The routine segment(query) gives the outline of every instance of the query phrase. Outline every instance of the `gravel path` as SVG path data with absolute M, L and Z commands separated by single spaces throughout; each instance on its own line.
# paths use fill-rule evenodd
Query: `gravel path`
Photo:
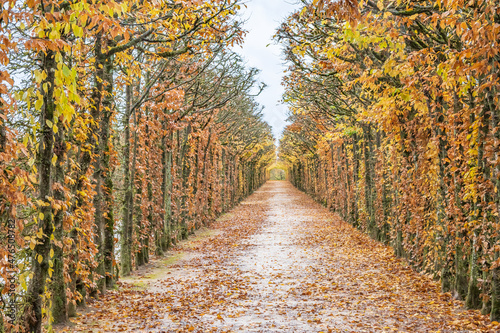
M 497 332 L 500 328 L 496 323 L 491 324 L 479 312 L 462 310 L 461 303 L 440 292 L 437 284 L 407 267 L 404 261 L 394 257 L 390 249 L 370 239 L 344 222 L 287 182 L 269 181 L 264 186 L 219 220 L 212 226 L 217 232 L 198 241 L 183 245 L 173 251 L 184 254 L 184 258 L 165 269 L 157 261 L 151 272 L 157 271 L 155 278 L 142 278 L 143 288 L 135 288 L 128 284 L 122 285 L 122 290 L 110 293 L 94 304 L 92 309 L 77 319 L 68 331 L 107 332 L 123 331 L 132 332 L 436 332 Z

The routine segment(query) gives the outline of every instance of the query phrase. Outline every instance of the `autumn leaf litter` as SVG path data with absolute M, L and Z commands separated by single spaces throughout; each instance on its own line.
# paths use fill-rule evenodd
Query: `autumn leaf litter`
M 111 291 L 91 304 L 89 309 L 73 320 L 71 326 L 58 330 L 63 332 L 333 332 L 498 332 L 500 325 L 490 322 L 477 311 L 464 310 L 461 302 L 455 300 L 447 293 L 441 294 L 437 283 L 409 268 L 402 260 L 395 258 L 390 249 L 362 234 L 286 182 L 270 181 L 230 212 L 219 219 L 211 228 L 216 231 L 189 242 L 182 243 L 171 251 L 171 256 L 179 256 L 174 263 L 158 259 L 148 266 L 150 271 L 138 271 L 142 275 L 120 283 L 119 290 Z

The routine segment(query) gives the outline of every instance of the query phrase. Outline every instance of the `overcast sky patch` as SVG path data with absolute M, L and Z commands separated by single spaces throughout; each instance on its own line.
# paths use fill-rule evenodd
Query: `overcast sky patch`
M 286 106 L 280 103 L 283 92 L 281 81 L 284 74 L 285 67 L 280 47 L 273 42 L 272 38 L 279 26 L 289 14 L 296 10 L 299 6 L 296 0 L 250 0 L 246 2 L 247 8 L 242 8 L 242 16 L 246 21 L 244 28 L 248 31 L 243 48 L 237 47 L 234 50 L 243 56 L 248 66 L 257 68 L 261 70 L 259 77 L 260 81 L 266 83 L 267 87 L 256 100 L 264 107 L 264 120 L 268 122 L 272 127 L 274 136 L 278 139 L 286 125 L 287 111 Z

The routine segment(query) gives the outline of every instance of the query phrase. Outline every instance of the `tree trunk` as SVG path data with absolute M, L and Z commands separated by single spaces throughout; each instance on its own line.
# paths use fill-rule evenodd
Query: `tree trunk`
M 358 211 L 359 203 L 359 193 L 358 189 L 359 185 L 359 164 L 360 160 L 358 150 L 359 150 L 357 134 L 354 134 L 353 137 L 353 177 L 354 197 L 352 209 L 352 225 L 359 228 L 359 209 Z
M 64 190 L 64 164 L 66 152 L 66 147 L 64 139 L 64 124 L 58 125 L 58 132 L 55 136 L 54 153 L 57 158 L 55 170 L 54 180 L 56 187 L 54 190 L 54 200 L 59 201 L 60 209 L 55 209 L 54 224 L 54 241 L 52 245 L 53 255 L 51 259 L 53 264 L 52 280 L 50 285 L 50 289 L 52 294 L 52 311 L 53 323 L 57 324 L 66 322 L 68 317 L 67 308 L 66 285 L 64 279 L 64 269 L 63 220 L 66 210 L 63 205 L 65 199 Z
M 128 231 L 127 231 L 130 242 L 131 253 L 134 253 L 135 259 L 135 266 L 138 266 L 137 252 L 135 248 L 133 248 L 132 238 L 134 233 L 134 229 L 135 223 L 134 224 L 135 202 L 136 176 L 137 154 L 137 149 L 138 145 L 137 142 L 138 138 L 137 133 L 137 129 L 139 122 L 139 118 L 141 118 L 137 114 L 137 110 L 132 110 L 133 114 L 134 128 L 133 140 L 132 157 L 132 163 L 130 173 L 130 177 L 131 191 L 128 206 L 128 210 L 129 218 L 128 216 L 129 224 Z M 136 232 L 136 237 L 139 238 L 140 234 Z M 133 259 L 131 254 L 131 262 L 131 264 Z M 136 226 L 136 230 L 139 228 Z M 131 267 L 132 270 L 132 264 Z
M 105 206 L 103 210 L 104 238 L 104 248 L 103 255 L 106 286 L 110 289 L 114 284 L 114 212 L 113 207 L 114 203 L 113 196 L 113 182 L 112 177 L 113 169 L 110 163 L 111 151 L 110 147 L 111 123 L 114 111 L 113 94 L 113 57 L 107 57 L 104 66 L 105 95 L 103 99 L 103 118 L 100 124 L 101 128 L 100 146 L 101 159 L 99 176 L 103 177 L 102 182 L 104 184 L 103 195 L 103 202 Z
M 167 133 L 166 122 L 165 119 L 162 123 L 162 130 L 163 130 L 161 143 L 162 159 L 162 183 L 161 187 L 162 191 L 162 206 L 164 210 L 164 213 L 162 217 L 162 234 L 160 244 L 162 251 L 163 252 L 167 250 L 169 246 L 170 240 L 170 187 L 169 189 L 171 167 L 169 159 L 169 155 L 170 151 L 167 147 Z M 169 135 L 172 133 L 168 130 Z
M 378 239 L 378 230 L 375 224 L 374 200 L 373 171 L 373 150 L 372 141 L 371 126 L 368 124 L 364 124 L 362 128 L 363 128 L 364 140 L 364 151 L 365 173 L 365 199 L 367 212 L 368 214 L 367 229 L 373 239 Z
M 493 321 L 500 321 L 500 267 L 493 267 L 491 271 L 492 288 L 491 307 L 490 319 Z M 492 121 L 491 125 L 496 141 L 495 153 L 493 158 L 498 161 L 499 153 L 500 131 L 499 127 L 500 119 L 500 115 L 497 109 L 497 112 L 493 112 L 491 117 Z M 492 175 L 492 182 L 496 190 L 496 194 L 493 199 L 494 200 L 497 213 L 500 213 L 500 164 L 497 164 Z M 497 93 L 495 87 L 488 97 L 491 105 L 493 105 L 492 96 L 496 96 Z M 495 249 L 494 258 L 495 263 L 500 258 L 500 251 L 496 250 Z M 496 226 L 500 225 L 500 218 L 498 214 L 494 217 Z M 496 236 L 495 239 L 495 244 L 499 244 L 500 237 Z
M 131 183 L 130 170 L 130 119 L 131 115 L 132 87 L 131 85 L 126 85 L 126 104 L 125 113 L 123 121 L 125 141 L 123 147 L 123 168 L 125 193 L 123 202 L 122 215 L 122 220 L 121 255 L 121 272 L 122 276 L 129 276 L 132 268 L 131 255 L 131 235 L 129 234 L 129 230 L 131 222 L 130 218 L 131 202 L 133 184 Z
M 55 73 L 56 67 L 55 55 L 53 51 L 47 50 L 44 54 L 40 55 L 43 69 L 47 76 L 42 82 L 40 86 L 47 86 L 46 91 L 40 88 L 40 92 L 43 97 L 43 101 L 40 120 L 41 127 L 40 134 L 39 166 L 38 170 L 39 180 L 39 190 L 38 199 L 47 204 L 39 206 L 39 216 L 37 223 L 38 242 L 35 246 L 32 255 L 32 266 L 31 270 L 32 276 L 28 288 L 26 298 L 28 306 L 24 313 L 25 317 L 24 323 L 27 331 L 35 333 L 41 333 L 42 329 L 42 298 L 45 292 L 45 286 L 46 278 L 49 267 L 50 238 L 54 231 L 53 224 L 53 218 L 51 204 L 46 199 L 51 196 L 52 182 L 52 162 L 54 138 L 53 128 L 49 126 L 48 121 L 53 122 L 55 109 L 54 90 Z

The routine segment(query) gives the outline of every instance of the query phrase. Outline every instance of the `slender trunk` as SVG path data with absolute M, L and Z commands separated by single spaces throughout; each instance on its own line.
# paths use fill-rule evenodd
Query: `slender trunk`
M 103 255 L 106 286 L 110 289 L 114 284 L 114 212 L 113 207 L 114 203 L 113 196 L 113 179 L 112 181 L 113 168 L 110 163 L 111 151 L 110 147 L 111 127 L 111 122 L 114 114 L 113 89 L 113 57 L 108 57 L 105 62 L 104 69 L 104 79 L 106 83 L 105 90 L 105 95 L 103 99 L 103 118 L 101 124 L 101 131 L 100 144 L 102 144 L 100 149 L 101 155 L 101 169 L 99 175 L 104 178 L 102 181 L 104 186 L 103 193 L 103 202 L 105 206 L 103 210 L 104 238 L 104 248 Z
M 169 130 L 169 142 L 170 148 L 166 153 L 165 176 L 166 181 L 165 198 L 166 216 L 168 236 L 171 242 L 172 224 L 172 206 L 171 208 L 172 202 L 172 163 L 173 165 L 172 154 L 173 132 Z
M 129 199 L 128 208 L 128 212 L 129 216 L 128 219 L 129 223 L 127 232 L 127 236 L 130 241 L 131 265 L 132 270 L 132 252 L 135 256 L 135 263 L 137 267 L 137 252 L 135 248 L 133 248 L 134 221 L 135 205 L 135 198 L 136 178 L 137 153 L 137 149 L 138 145 L 137 142 L 138 138 L 137 131 L 139 116 L 137 116 L 137 110 L 133 110 L 134 131 L 133 136 L 132 159 L 130 174 L 130 182 L 131 186 L 130 191 L 131 191 Z M 136 232 L 136 238 L 140 238 L 140 233 Z
M 149 230 L 148 235 L 146 239 L 146 245 L 144 253 L 145 262 L 148 263 L 149 261 L 149 236 L 154 233 L 155 238 L 154 239 L 155 244 L 158 244 L 157 232 L 156 227 L 153 222 L 153 204 L 152 200 L 153 196 L 152 189 L 152 182 L 151 175 L 152 171 L 151 164 L 151 157 L 148 152 L 146 156 L 146 170 L 147 174 L 145 175 L 147 182 L 146 186 L 147 192 L 147 198 L 148 206 L 147 210 L 148 230 Z M 149 124 L 151 120 L 151 114 L 149 108 L 146 108 L 146 120 L 147 118 L 145 134 L 146 134 L 145 146 L 149 148 L 148 150 L 152 148 L 152 140 L 149 139 L 151 134 L 150 131 Z M 149 81 L 149 71 L 147 77 L 147 81 Z M 159 255 L 163 253 L 157 253 Z M 161 252 L 161 246 L 160 249 Z
M 453 284 L 454 294 L 455 298 L 462 300 L 466 300 L 468 286 L 467 279 L 467 272 L 468 266 L 464 249 L 463 240 L 467 238 L 466 233 L 463 229 L 463 222 L 461 218 L 466 215 L 462 204 L 462 182 L 460 169 L 456 168 L 451 175 L 452 179 L 455 209 L 460 213 L 459 217 L 456 221 L 455 226 L 455 242 L 454 246 L 455 254 L 454 258 L 455 260 L 454 264 L 455 274 Z M 461 109 L 458 95 L 455 93 L 454 100 L 454 109 L 455 115 L 459 113 Z M 456 121 L 453 127 L 453 141 L 458 137 L 458 129 L 461 127 L 461 123 Z M 463 154 L 463 148 L 459 145 L 458 152 L 459 156 Z
M 500 321 L 500 269 L 498 266 L 492 268 L 491 273 L 492 287 L 491 308 L 490 319 L 493 321 Z M 498 214 L 500 211 L 500 164 L 497 164 L 492 175 L 491 180 L 496 190 L 496 194 L 493 199 L 495 203 L 496 212 L 498 212 L 494 218 L 496 227 L 500 226 L 500 218 Z M 496 140 L 496 145 L 494 160 L 498 161 L 499 155 L 500 131 L 499 127 L 500 119 L 500 115 L 498 111 L 492 113 L 492 122 L 491 126 Z M 494 262 L 497 262 L 500 256 L 500 251 L 495 250 L 494 257 Z M 488 97 L 491 101 L 492 97 L 497 95 L 496 89 L 494 87 L 493 90 Z M 496 244 L 498 244 L 500 240 L 499 236 L 494 238 Z M 494 106 L 493 100 L 489 103 Z
M 196 146 L 196 152 L 194 158 L 194 169 L 193 174 L 194 178 L 192 182 L 193 189 L 192 192 L 192 196 L 191 200 L 195 201 L 195 210 L 192 214 L 192 218 L 194 221 L 194 228 L 198 230 L 201 226 L 200 222 L 204 223 L 202 216 L 199 215 L 199 211 L 200 212 L 198 203 L 196 202 L 198 198 L 199 176 L 199 156 L 200 152 L 201 142 L 198 137 L 195 142 Z
M 190 172 L 190 167 L 186 157 L 187 151 L 189 147 L 189 136 L 191 132 L 191 125 L 188 125 L 184 131 L 184 137 L 182 141 L 179 160 L 180 160 L 179 167 L 179 179 L 181 180 L 181 184 L 183 192 L 180 199 L 181 199 L 180 205 L 181 213 L 180 215 L 181 239 L 187 239 L 189 231 L 188 228 L 188 220 L 186 202 L 187 204 L 188 180 Z
M 165 119 L 162 123 L 162 127 L 163 131 L 161 143 L 162 159 L 162 183 L 161 187 L 162 193 L 162 206 L 164 210 L 164 213 L 162 217 L 162 222 L 161 231 L 162 235 L 160 243 L 161 248 L 163 252 L 167 250 L 169 246 L 170 228 L 170 193 L 169 184 L 170 178 L 171 166 L 169 162 L 169 155 L 170 151 L 167 147 L 167 132 L 166 123 Z M 169 135 L 172 133 L 168 130 Z
M 144 173 L 136 174 L 136 168 L 138 141 L 137 129 L 142 117 L 140 112 L 137 118 L 137 124 L 136 130 L 134 134 L 135 138 L 134 143 L 134 158 L 133 162 L 134 178 L 134 185 L 137 194 L 132 197 L 134 198 L 138 197 L 139 201 L 136 207 L 132 205 L 135 212 L 135 230 L 138 247 L 135 251 L 135 264 L 137 268 L 145 264 L 144 250 L 144 246 L 146 246 L 146 242 L 145 238 L 149 236 L 146 233 L 142 224 L 143 215 L 141 207 L 142 203 L 143 188 L 142 184 L 145 180 L 144 177 Z M 133 203 L 135 200 L 133 198 Z M 135 178 L 139 178 L 136 180 Z
M 222 149 L 221 160 L 221 165 L 222 169 L 221 174 L 221 185 L 222 183 L 221 190 L 221 198 L 222 208 L 222 212 L 225 212 L 227 208 L 226 205 L 226 200 L 225 195 L 226 195 L 225 191 L 226 179 L 226 165 L 225 167 L 226 159 L 226 151 L 223 147 Z
M 478 262 L 479 252 L 481 248 L 481 244 L 477 242 L 478 234 L 477 226 L 474 226 L 473 236 L 472 253 L 470 258 L 469 269 L 469 277 L 468 290 L 466 300 L 466 307 L 476 309 L 481 307 L 480 290 L 478 284 L 478 277 L 479 271 Z M 484 171 L 483 161 L 484 151 L 484 136 L 483 131 L 479 131 L 477 135 L 476 143 L 478 146 L 478 154 L 476 163 L 477 167 L 477 174 L 482 175 Z M 470 223 L 474 223 L 471 221 L 482 221 L 482 207 L 475 200 L 472 205 L 472 209 L 470 215 Z M 481 118 L 485 117 L 485 109 L 480 116 Z M 471 124 L 475 121 L 474 117 L 471 118 Z
M 232 165 L 231 163 L 232 171 L 232 177 L 231 182 L 232 186 L 231 203 L 232 207 L 234 207 L 237 201 L 237 197 L 238 183 L 236 179 L 235 179 L 237 176 L 236 156 L 234 156 L 232 160 Z
M 28 332 L 41 333 L 42 329 L 42 319 L 43 296 L 45 292 L 45 286 L 49 263 L 50 238 L 54 231 L 52 210 L 51 203 L 47 202 L 47 198 L 51 196 L 52 183 L 52 162 L 54 138 L 53 128 L 48 123 L 54 121 L 54 114 L 56 106 L 54 96 L 54 87 L 56 64 L 54 51 L 47 50 L 44 54 L 40 55 L 42 63 L 42 67 L 47 76 L 40 85 L 48 88 L 39 90 L 43 98 L 40 121 L 41 127 L 40 131 L 39 160 L 39 190 L 38 199 L 46 204 L 40 206 L 36 229 L 38 236 L 38 241 L 34 248 L 32 255 L 32 266 L 31 270 L 32 276 L 27 290 L 26 299 L 29 306 L 25 311 L 25 327 Z
M 373 239 L 378 239 L 378 230 L 375 222 L 374 199 L 374 175 L 373 152 L 373 143 L 372 132 L 370 124 L 363 125 L 364 143 L 364 151 L 365 173 L 365 199 L 367 212 L 368 214 L 367 229 Z
M 64 191 L 64 165 L 66 150 L 66 146 L 64 140 L 64 124 L 58 125 L 58 132 L 55 136 L 54 153 L 57 158 L 55 169 L 54 181 L 56 185 L 54 191 L 54 198 L 59 206 L 55 211 L 54 222 L 54 240 L 52 245 L 53 255 L 51 259 L 53 264 L 53 269 L 50 287 L 52 295 L 52 315 L 54 324 L 64 323 L 68 319 L 67 308 L 66 286 L 64 278 L 64 268 L 63 219 L 66 211 L 64 207 L 64 202 L 65 198 Z
M 469 268 L 470 271 L 469 276 L 467 295 L 465 302 L 467 308 L 477 309 L 481 306 L 479 295 L 480 295 L 480 291 L 478 287 L 478 271 L 477 262 L 478 254 L 476 248 L 476 243 L 477 236 L 475 233 L 473 237 L 472 252 L 470 257 Z
M 126 89 L 126 101 L 125 114 L 123 119 L 124 133 L 123 157 L 124 157 L 123 163 L 124 185 L 125 191 L 122 214 L 122 220 L 121 255 L 121 270 L 122 276 L 129 276 L 132 268 L 131 255 L 131 245 L 132 247 L 130 236 L 128 231 L 131 223 L 130 218 L 131 200 L 133 184 L 131 183 L 130 170 L 130 120 L 131 114 L 132 86 L 127 84 Z
M 96 261 L 98 265 L 94 273 L 100 276 L 97 279 L 97 290 L 92 291 L 93 296 L 97 297 L 98 292 L 105 292 L 105 285 L 104 251 L 104 244 L 103 240 L 104 234 L 104 227 L 103 216 L 104 212 L 103 197 L 103 191 L 102 162 L 103 145 L 102 138 L 103 133 L 102 118 L 102 106 L 104 90 L 105 74 L 105 57 L 101 54 L 102 42 L 102 32 L 96 36 L 95 46 L 96 60 L 95 89 L 94 87 L 92 112 L 93 120 L 99 124 L 100 133 L 95 133 L 99 138 L 99 142 L 94 148 L 94 154 L 97 156 L 94 162 L 94 171 L 95 189 L 96 193 L 94 197 L 93 204 L 95 211 L 94 215 L 95 235 L 95 242 L 98 252 L 96 255 Z M 97 277 L 93 276 L 94 281 Z
M 354 198 L 352 210 L 352 223 L 354 227 L 359 227 L 359 209 L 358 211 L 359 203 L 359 193 L 358 189 L 359 185 L 359 161 L 360 163 L 359 153 L 358 138 L 356 134 L 353 134 L 353 174 Z
M 447 152 L 448 145 L 446 132 L 443 128 L 442 130 L 444 117 L 442 113 L 441 109 L 437 117 L 437 125 L 434 129 L 434 134 L 438 139 L 438 143 L 439 151 L 438 155 L 439 169 L 439 186 L 437 198 L 437 224 L 436 233 L 439 238 L 439 246 L 440 250 L 438 254 L 438 268 L 441 272 L 441 284 L 443 292 L 446 292 L 452 289 L 452 282 L 453 278 L 452 273 L 452 260 L 449 260 L 448 255 L 448 247 L 450 240 L 449 228 L 450 222 L 447 217 L 446 208 L 448 205 L 447 198 L 448 188 L 446 182 L 449 177 L 448 173 Z

